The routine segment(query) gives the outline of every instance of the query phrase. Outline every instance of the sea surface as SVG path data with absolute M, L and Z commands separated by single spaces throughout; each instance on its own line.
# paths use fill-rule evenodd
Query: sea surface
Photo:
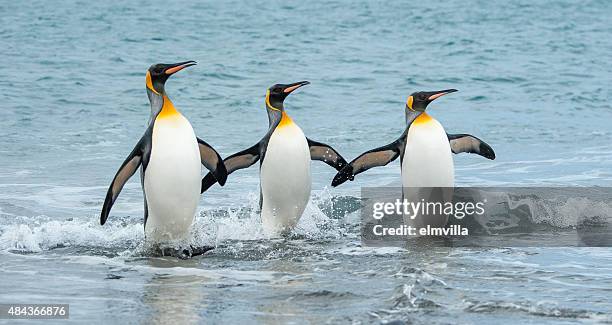
M 146 128 L 150 110 L 145 90 L 145 71 L 151 64 L 196 60 L 199 64 L 170 78 L 166 88 L 175 105 L 191 122 L 198 135 L 226 156 L 251 146 L 263 136 L 269 126 L 264 108 L 265 89 L 273 84 L 309 80 L 312 84 L 287 97 L 286 110 L 309 138 L 332 145 L 350 160 L 362 152 L 394 141 L 404 130 L 404 102 L 413 91 L 455 88 L 460 91 L 435 101 L 427 111 L 451 133 L 471 133 L 494 147 L 497 160 L 465 154 L 455 156 L 457 186 L 612 186 L 612 64 L 612 1 L 442 1 L 433 3 L 380 1 L 213 1 L 198 3 L 171 1 L 3 1 L 0 7 L 0 103 L 0 303 L 69 303 L 72 323 L 343 323 L 524 324 L 612 322 L 612 252 L 610 248 L 546 247 L 452 248 L 410 244 L 405 247 L 364 247 L 359 238 L 360 187 L 399 184 L 399 162 L 371 170 L 338 188 L 329 187 L 335 171 L 322 163 L 312 162 L 313 196 L 295 232 L 285 239 L 270 239 L 263 235 L 258 214 L 258 167 L 232 173 L 225 187 L 214 186 L 203 195 L 193 229 L 194 242 L 217 246 L 206 255 L 187 260 L 149 256 L 144 244 L 142 194 L 137 176 L 124 188 L 105 226 L 99 226 L 99 214 L 109 182 Z M 578 212 L 569 212 L 552 220 L 523 220 L 534 224 L 543 223 L 560 233 L 575 231 Z

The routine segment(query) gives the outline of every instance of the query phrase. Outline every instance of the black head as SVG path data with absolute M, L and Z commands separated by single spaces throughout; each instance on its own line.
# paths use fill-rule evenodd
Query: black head
M 173 64 L 155 64 L 150 67 L 147 72 L 146 81 L 147 88 L 155 93 L 160 94 L 164 93 L 164 87 L 165 83 L 170 76 L 175 73 L 187 67 L 191 66 L 196 65 L 196 61 L 187 61 Z
M 458 91 L 455 89 L 445 89 L 447 90 L 424 92 L 426 91 L 416 92 L 411 94 L 408 98 L 406 104 L 407 108 L 413 111 L 424 112 L 429 104 L 436 99 L 447 94 L 452 93 Z
M 288 84 L 276 84 L 270 87 L 266 95 L 266 104 L 268 108 L 279 110 L 283 110 L 283 103 L 285 98 L 291 93 L 297 89 L 310 83 L 307 81 L 301 81 L 296 83 Z

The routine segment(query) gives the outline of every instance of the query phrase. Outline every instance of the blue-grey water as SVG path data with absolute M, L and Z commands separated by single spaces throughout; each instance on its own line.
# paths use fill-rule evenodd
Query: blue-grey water
M 399 163 L 371 170 L 337 189 L 329 186 L 335 171 L 324 164 L 313 162 L 313 197 L 298 227 L 290 238 L 269 240 L 263 236 L 257 211 L 259 195 L 257 167 L 234 173 L 223 188 L 215 186 L 203 196 L 193 232 L 197 241 L 218 245 L 214 251 L 190 260 L 148 257 L 143 251 L 142 197 L 137 176 L 125 187 L 105 227 L 97 223 L 108 183 L 147 126 L 149 108 L 145 90 L 145 71 L 151 63 L 196 60 L 199 64 L 172 77 L 166 87 L 175 104 L 192 123 L 197 134 L 225 156 L 255 144 L 268 128 L 263 99 L 268 85 L 307 80 L 313 83 L 287 98 L 286 110 L 310 138 L 333 145 L 349 160 L 364 151 L 394 141 L 404 129 L 404 102 L 412 91 L 454 88 L 461 90 L 430 105 L 429 112 L 451 133 L 472 133 L 494 146 L 498 159 L 490 161 L 474 155 L 455 156 L 457 186 L 612 186 L 611 104 L 612 1 L 447 1 L 429 4 L 380 1 L 324 1 L 295 3 L 284 1 L 220 1 L 195 4 L 152 0 L 115 3 L 104 1 L 4 1 L 0 6 L 0 63 L 0 303 L 70 303 L 70 320 L 80 323 L 177 323 L 374 323 L 395 321 L 437 323 L 537 323 L 612 322 L 612 252 L 607 248 L 362 248 L 359 237 L 359 187 L 388 185 L 399 181 Z M 566 231 L 577 225 L 575 212 L 549 220 L 533 220 Z

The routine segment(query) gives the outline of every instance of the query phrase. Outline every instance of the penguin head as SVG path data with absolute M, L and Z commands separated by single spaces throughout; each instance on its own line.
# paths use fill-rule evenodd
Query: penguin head
M 159 95 L 164 94 L 164 87 L 165 83 L 170 76 L 179 71 L 187 67 L 191 66 L 196 65 L 196 61 L 186 61 L 182 62 L 173 64 L 164 64 L 160 63 L 152 65 L 148 70 L 146 76 L 146 85 L 149 90 Z
M 415 92 L 410 95 L 407 100 L 406 105 L 408 109 L 413 111 L 424 112 L 429 104 L 436 99 L 447 94 L 452 93 L 459 90 L 453 89 L 445 89 L 447 90 L 435 91 L 427 91 Z
M 301 81 L 296 83 L 288 84 L 276 84 L 270 87 L 267 92 L 266 97 L 266 105 L 269 109 L 282 110 L 284 109 L 283 103 L 286 97 L 291 93 L 297 89 L 310 83 L 307 81 Z

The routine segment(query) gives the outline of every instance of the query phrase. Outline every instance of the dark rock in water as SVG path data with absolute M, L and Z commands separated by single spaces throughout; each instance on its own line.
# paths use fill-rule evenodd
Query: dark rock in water
M 163 248 L 159 247 L 154 251 L 160 256 L 167 256 L 176 257 L 182 259 L 189 259 L 196 256 L 202 255 L 207 252 L 214 249 L 216 247 L 210 246 L 196 247 L 190 246 L 187 248 L 181 248 L 167 247 Z

